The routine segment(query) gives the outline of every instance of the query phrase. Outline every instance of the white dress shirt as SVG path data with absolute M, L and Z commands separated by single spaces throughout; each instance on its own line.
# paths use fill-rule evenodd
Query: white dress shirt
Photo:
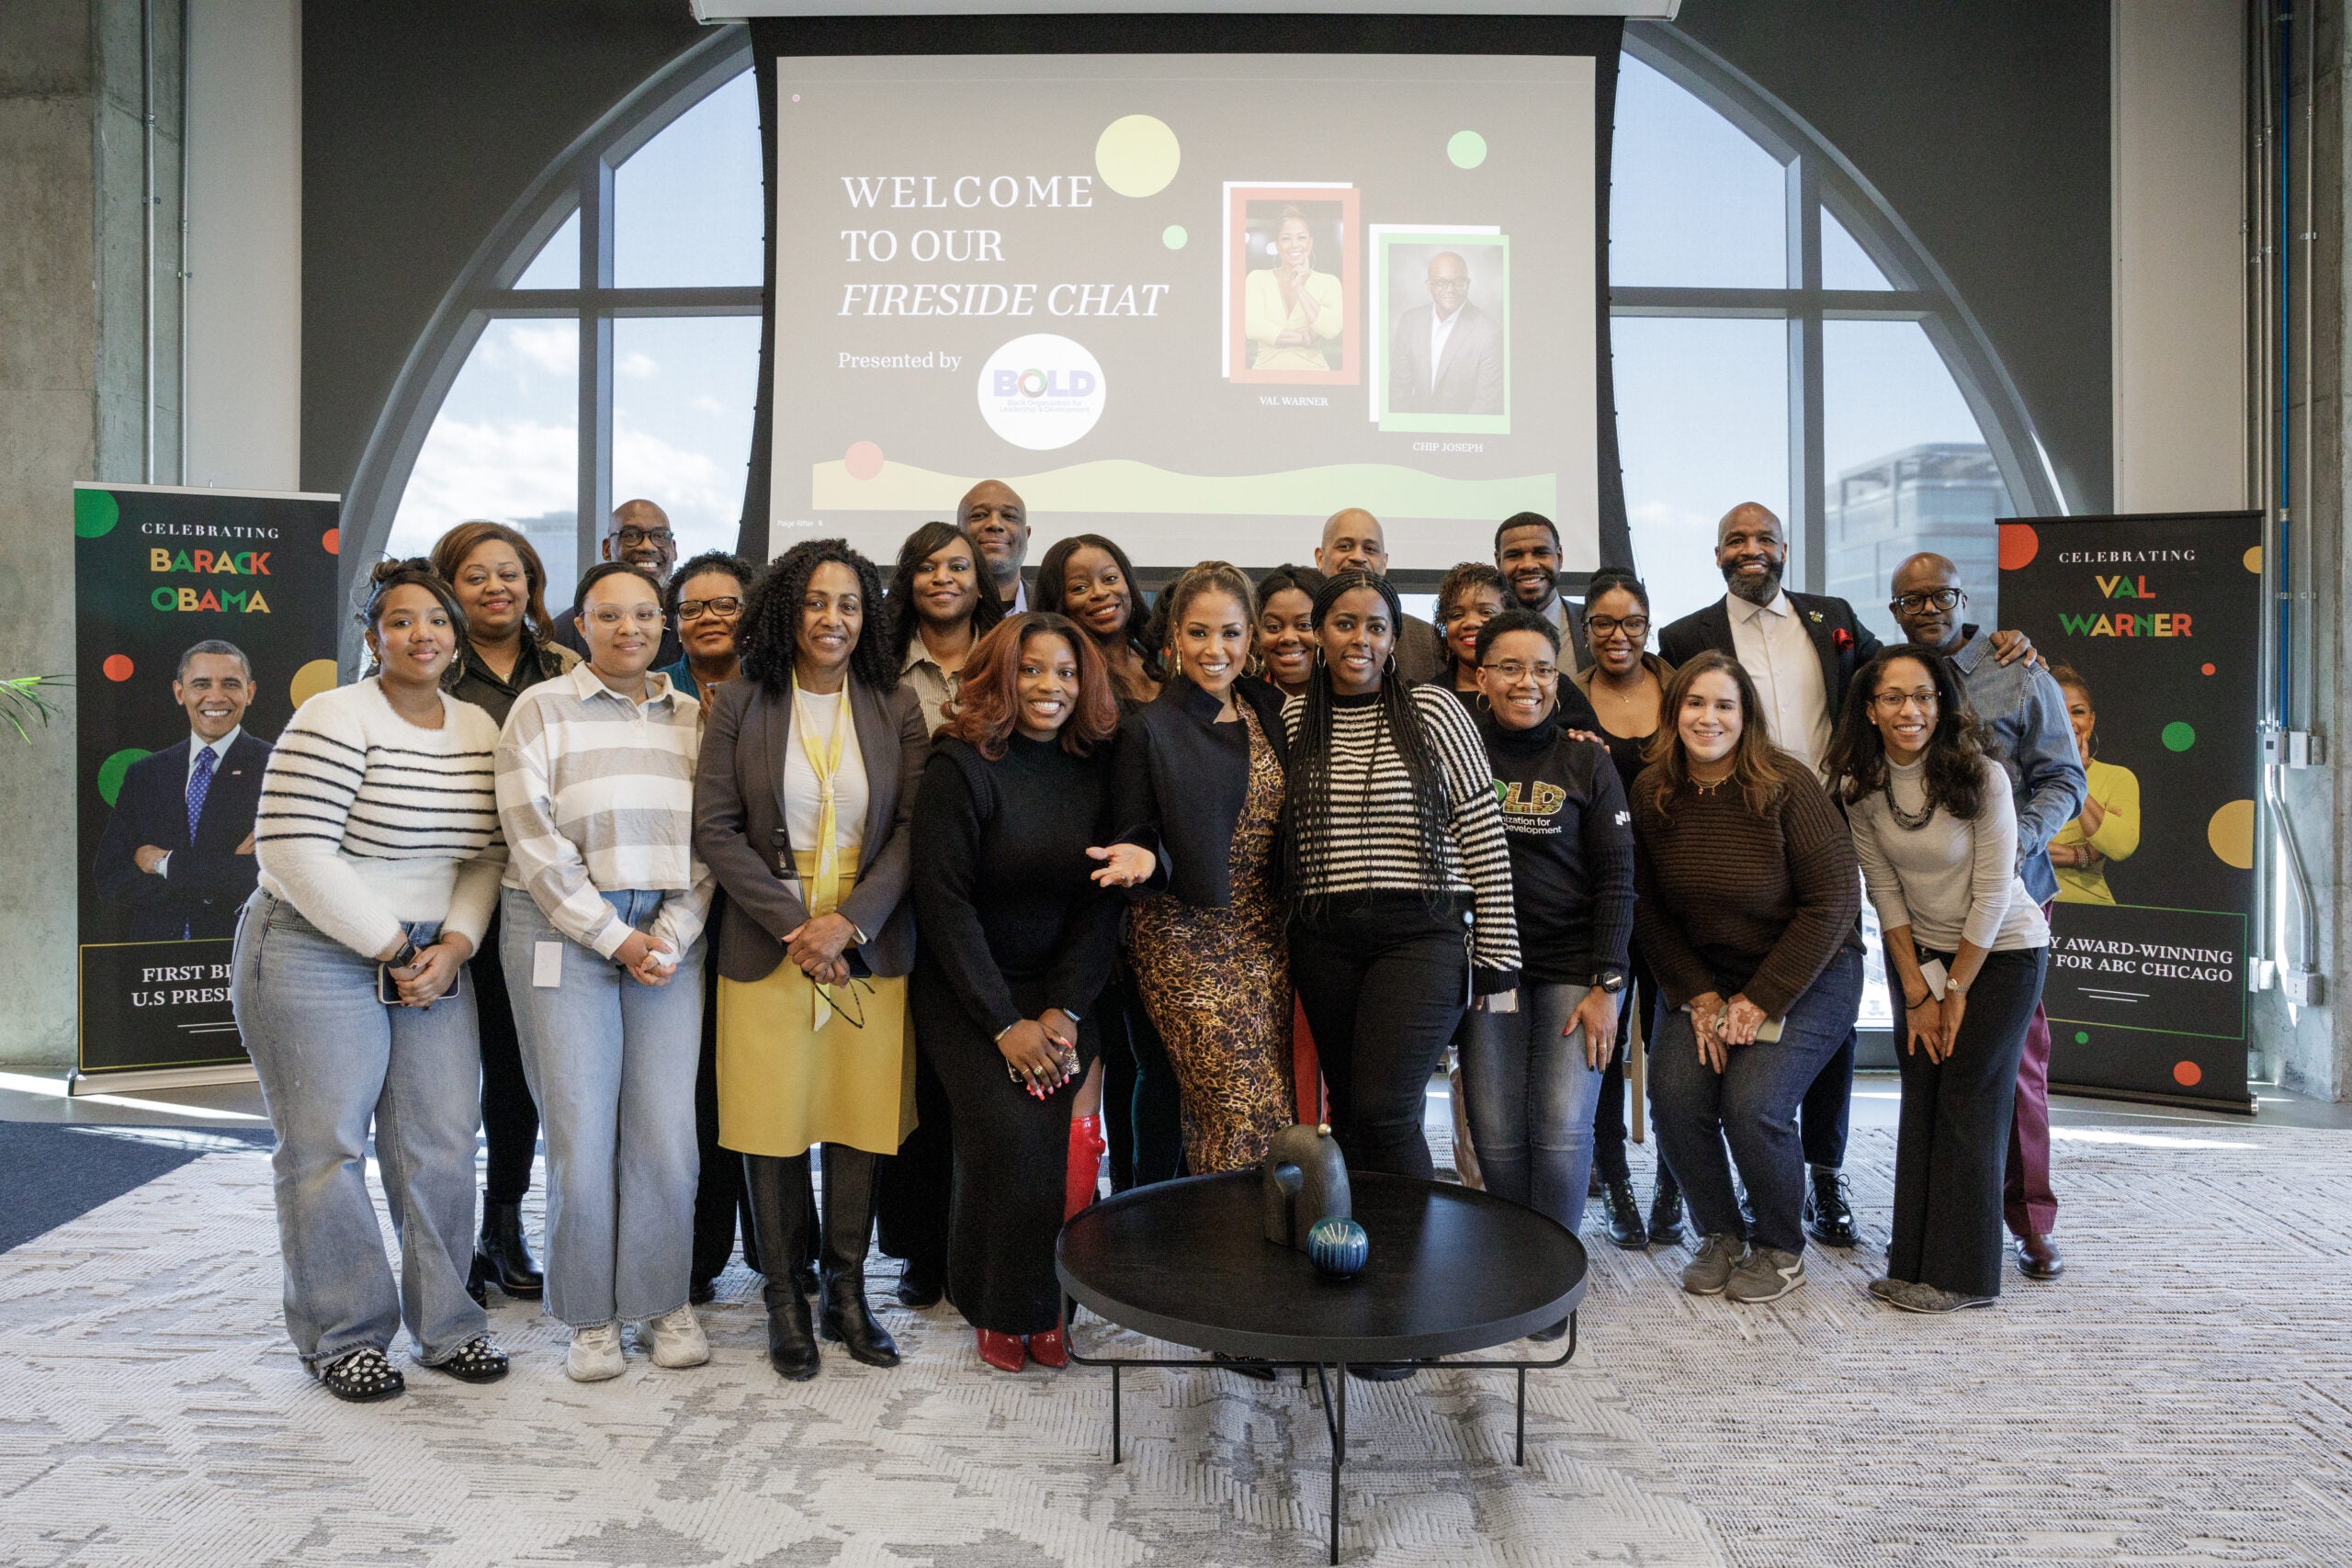
M 229 750 L 242 731 L 241 724 L 215 741 L 208 742 L 191 731 L 187 756 L 187 766 L 184 777 L 184 798 L 187 786 L 195 777 L 198 753 L 209 749 L 215 756 L 215 782 L 219 779 Z M 168 878 L 169 851 L 157 863 L 154 874 Z
M 1736 595 L 1725 596 L 1736 656 L 1755 682 L 1773 742 L 1820 774 L 1833 734 L 1818 655 L 1802 623 L 1797 609 L 1783 590 L 1770 604 L 1759 606 Z
M 1458 305 L 1451 317 L 1441 313 L 1433 307 L 1429 358 L 1430 373 L 1430 391 L 1433 393 L 1436 389 L 1439 368 L 1443 350 L 1460 316 L 1461 309 Z

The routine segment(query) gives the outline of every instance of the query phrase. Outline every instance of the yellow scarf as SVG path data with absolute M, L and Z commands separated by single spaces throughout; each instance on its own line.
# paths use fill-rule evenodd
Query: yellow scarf
M 808 914 L 811 919 L 834 911 L 838 904 L 841 868 L 837 818 L 837 776 L 843 755 L 846 733 L 852 721 L 845 690 L 836 714 L 828 749 L 821 754 L 814 739 L 809 709 L 795 686 L 795 728 L 798 734 L 804 754 L 818 782 L 820 800 L 816 872 L 806 885 Z M 812 983 L 814 996 L 813 1028 L 820 1031 L 829 1022 L 834 1010 L 825 986 Z

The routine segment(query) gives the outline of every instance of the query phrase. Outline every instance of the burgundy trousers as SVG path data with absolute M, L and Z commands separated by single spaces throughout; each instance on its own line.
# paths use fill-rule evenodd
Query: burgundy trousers
M 2008 1230 L 2020 1238 L 2031 1234 L 2048 1234 L 2054 1229 L 2058 1204 L 2051 1188 L 2048 1080 L 2052 1039 L 2045 1010 L 2038 998 L 2026 1033 L 2019 1065 L 2006 1168 L 2004 1217 Z M 2047 920 L 2054 906 L 2054 899 L 2041 906 Z

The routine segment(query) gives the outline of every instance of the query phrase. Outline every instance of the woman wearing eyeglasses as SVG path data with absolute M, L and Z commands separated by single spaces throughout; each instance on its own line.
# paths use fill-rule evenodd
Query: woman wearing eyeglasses
M 503 958 L 530 1085 L 542 1113 L 548 1151 L 547 1305 L 572 1332 L 566 1373 L 579 1382 L 615 1378 L 624 1370 L 621 1324 L 634 1321 L 656 1366 L 684 1369 L 708 1360 L 708 1346 L 689 1301 L 695 1154 L 692 1071 L 700 1031 L 699 944 L 710 897 L 710 874 L 691 850 L 693 781 L 703 713 L 651 667 L 663 620 L 661 586 L 643 569 L 611 561 L 583 575 L 577 602 L 589 658 L 563 678 L 536 686 L 516 700 L 496 750 L 497 800 L 510 854 L 501 908 Z
M 740 676 L 741 666 L 735 640 L 745 598 L 754 573 L 749 562 L 729 552 L 713 550 L 690 558 L 669 578 L 664 605 L 683 648 L 681 658 L 661 669 L 675 687 L 707 708 L 718 686 Z
M 1641 580 L 1623 569 L 1603 568 L 1589 579 L 1585 615 L 1588 663 L 1569 678 L 1591 705 L 1596 726 L 1628 796 L 1662 726 L 1663 698 L 1675 672 L 1672 666 L 1646 649 L 1651 623 L 1649 597 Z M 1679 1244 L 1685 1236 L 1681 1192 L 1662 1155 L 1657 1158 L 1652 1201 L 1646 1223 L 1634 1195 L 1627 1154 L 1626 1063 L 1634 1019 L 1641 1020 L 1645 1043 L 1654 1038 L 1657 984 L 1635 942 L 1629 952 L 1629 987 L 1619 1012 L 1617 1045 L 1603 1072 L 1595 1116 L 1593 1162 L 1606 1202 L 1606 1227 L 1612 1242 L 1627 1250 Z
M 1486 1190 L 1578 1229 L 1585 1206 L 1600 1069 L 1614 1053 L 1632 924 L 1634 846 L 1623 785 L 1602 746 L 1567 734 L 1560 724 L 1558 633 L 1546 618 L 1515 606 L 1487 621 L 1476 646 L 1476 661 L 1486 709 L 1478 725 L 1495 780 L 1509 850 L 1523 970 L 1513 1010 L 1474 1006 L 1460 1037 L 1464 1088 Z
M 2019 1059 L 2045 976 L 2050 928 L 2017 871 L 2017 819 L 2010 783 L 1949 660 L 1919 644 L 1883 651 L 1858 673 L 1827 758 L 1833 786 L 1846 805 L 1855 847 L 1883 930 L 1895 1003 L 1894 1035 L 1905 1043 L 1892 1233 L 1886 1278 L 1872 1282 L 1871 1292 L 1902 1310 L 1935 1314 L 1989 1304 L 1999 1295 L 2003 1266 L 2004 1183 Z
M 742 1155 L 762 1263 L 765 1264 L 769 1361 L 794 1382 L 816 1376 L 821 1361 L 808 1306 L 787 1268 L 807 1245 L 809 1152 L 822 1143 L 821 1333 L 869 1366 L 897 1366 L 898 1347 L 869 1310 L 865 1280 L 878 1157 L 897 1152 L 915 1122 L 913 1039 L 908 1027 L 905 980 L 914 956 L 908 823 L 930 745 L 914 692 L 901 684 L 880 617 L 880 572 L 839 538 L 797 544 L 763 572 L 748 595 L 739 633 L 743 671 L 714 702 L 696 779 L 695 840 L 726 895 L 720 921 L 718 1061 L 721 1145 Z

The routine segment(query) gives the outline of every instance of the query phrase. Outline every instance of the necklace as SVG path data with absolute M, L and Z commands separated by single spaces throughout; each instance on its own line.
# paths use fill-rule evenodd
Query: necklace
M 1936 805 L 1932 798 L 1925 798 L 1922 809 L 1915 815 L 1905 811 L 1896 802 L 1892 792 L 1892 778 L 1891 773 L 1883 784 L 1883 794 L 1891 816 L 1898 827 L 1907 831 L 1917 831 L 1926 827 L 1935 815 Z

